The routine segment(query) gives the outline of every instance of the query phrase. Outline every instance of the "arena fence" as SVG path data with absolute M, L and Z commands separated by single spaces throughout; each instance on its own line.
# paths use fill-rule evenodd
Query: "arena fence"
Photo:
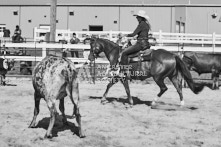
M 0 46 L 0 50 L 1 54 L 0 57 L 5 58 L 13 59 L 21 63 L 24 62 L 31 62 L 32 64 L 26 66 L 32 69 L 36 62 L 40 61 L 47 56 L 47 52 L 50 50 L 60 50 L 60 52 L 67 51 L 80 51 L 82 54 L 82 56 L 78 58 L 74 57 L 67 57 L 71 60 L 76 63 L 82 63 L 87 61 L 90 49 L 90 45 L 86 44 L 71 44 L 68 42 L 67 44 L 59 43 L 49 43 L 42 41 L 43 37 L 39 39 L 37 38 L 38 36 L 36 35 L 32 42 L 18 43 L 11 43 L 9 38 L 1 38 Z M 169 51 L 173 52 L 194 51 L 198 52 L 221 53 L 221 35 L 215 34 L 216 33 L 210 34 L 198 34 L 176 33 L 168 33 L 160 31 L 158 32 L 152 32 L 152 36 L 156 39 L 151 48 L 156 49 L 163 48 Z M 87 34 L 94 35 L 97 37 L 109 39 L 115 42 L 117 38 L 117 34 L 122 33 L 127 34 L 131 32 L 107 31 L 101 31 L 103 32 L 97 31 L 91 32 L 85 31 L 72 31 L 68 30 L 64 31 L 60 30 L 61 32 L 57 31 L 61 39 L 69 40 L 64 36 L 69 36 L 74 32 L 75 32 L 82 41 Z M 104 64 L 108 64 L 108 61 L 105 59 L 97 59 L 96 63 Z M 22 54 L 15 53 L 17 54 L 6 54 L 11 51 L 8 50 L 14 50 Z M 134 38 L 130 38 L 132 41 L 132 43 L 136 41 Z M 37 30 L 35 32 L 41 32 L 41 30 Z

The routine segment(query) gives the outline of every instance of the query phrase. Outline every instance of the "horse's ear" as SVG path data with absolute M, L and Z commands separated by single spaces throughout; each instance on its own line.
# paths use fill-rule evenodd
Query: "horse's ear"
M 96 41 L 96 38 L 92 37 L 91 39 L 90 37 L 90 42 L 92 43 Z

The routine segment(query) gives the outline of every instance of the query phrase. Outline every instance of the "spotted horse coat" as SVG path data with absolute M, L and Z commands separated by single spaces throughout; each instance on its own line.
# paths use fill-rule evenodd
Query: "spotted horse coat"
M 29 127 L 32 128 L 36 126 L 36 118 L 39 113 L 40 98 L 44 98 L 46 102 L 50 112 L 50 123 L 46 133 L 45 138 L 51 138 L 52 136 L 52 130 L 55 120 L 57 112 L 56 108 L 55 103 L 56 100 L 60 100 L 59 108 L 62 114 L 63 118 L 63 123 L 68 125 L 67 120 L 64 111 L 64 97 L 69 96 L 74 106 L 74 112 L 79 128 L 79 137 L 84 137 L 81 126 L 81 116 L 79 110 L 79 91 L 77 75 L 77 71 L 73 62 L 72 62 L 68 59 L 59 57 L 51 56 L 45 58 L 35 66 L 34 71 L 33 69 L 32 81 L 35 92 L 34 93 L 35 106 L 34 111 L 34 116 L 32 121 Z

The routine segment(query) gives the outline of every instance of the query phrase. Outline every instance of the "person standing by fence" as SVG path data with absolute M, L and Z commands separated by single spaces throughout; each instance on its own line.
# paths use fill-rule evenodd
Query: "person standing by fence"
M 80 39 L 76 37 L 76 33 L 73 33 L 72 36 L 71 40 L 70 38 L 70 43 L 73 44 L 78 44 L 80 41 Z M 70 51 L 71 53 L 71 58 L 72 56 L 73 58 L 75 53 L 75 57 L 79 58 L 79 52 L 77 51 Z

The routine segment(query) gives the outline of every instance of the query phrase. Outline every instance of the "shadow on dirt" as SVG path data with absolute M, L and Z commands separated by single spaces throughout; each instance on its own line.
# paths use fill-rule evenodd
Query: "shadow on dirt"
M 74 133 L 72 134 L 77 134 L 75 135 L 79 136 L 78 132 L 78 128 L 77 125 L 76 127 L 74 123 L 67 121 L 68 123 L 68 125 L 64 125 L 62 121 L 62 116 L 60 115 L 58 115 L 55 122 L 54 126 L 52 130 L 52 137 L 56 137 L 58 136 L 58 132 L 61 132 L 67 130 L 72 130 L 70 131 Z M 46 130 L 47 130 L 50 122 L 50 117 L 45 117 L 47 118 L 44 118 L 38 122 L 37 126 L 34 128 L 42 128 Z M 69 115 L 65 116 L 68 118 L 74 118 L 71 116 L 67 116 Z
M 189 111 L 195 110 L 199 109 L 193 106 L 182 106 L 175 104 L 161 102 L 157 102 L 157 104 L 153 106 L 151 106 L 151 109 L 154 109 L 168 111 Z
M 151 107 L 151 109 L 161 110 L 168 111 L 190 111 L 199 109 L 193 106 L 181 106 L 183 107 L 179 106 L 181 105 L 168 103 L 162 102 L 156 102 L 158 103 L 154 106 L 151 106 L 152 101 L 145 101 L 141 100 L 137 97 L 132 97 L 134 102 L 134 105 L 140 105 L 144 104 Z M 124 105 L 129 103 L 127 99 L 123 98 L 119 98 L 109 97 L 107 99 L 107 103 L 118 102 L 124 104 Z M 90 99 L 100 99 L 103 97 L 99 97 L 91 96 Z
M 107 103 L 111 103 L 115 101 L 123 104 L 129 104 L 128 100 L 124 98 L 117 98 L 113 97 L 109 97 L 105 99 L 109 102 Z M 137 97 L 132 97 L 133 101 L 134 101 L 134 105 L 140 105 L 144 104 L 148 106 L 151 106 L 151 102 L 153 101 L 143 101 L 141 100 Z M 100 99 L 103 97 L 100 97 L 90 96 L 90 99 Z
M 4 85 L 0 85 L 1 86 L 18 86 L 15 84 L 6 84 Z

